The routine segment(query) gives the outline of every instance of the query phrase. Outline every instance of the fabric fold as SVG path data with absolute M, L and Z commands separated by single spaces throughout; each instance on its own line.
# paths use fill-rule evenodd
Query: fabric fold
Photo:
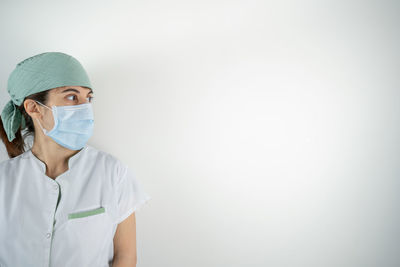
M 3 124 L 4 129 L 7 135 L 7 137 L 10 143 L 11 141 L 15 139 L 15 134 L 22 124 L 23 128 L 25 128 L 25 121 L 20 111 L 13 102 L 13 100 L 9 100 L 6 104 L 1 114 L 1 117 Z

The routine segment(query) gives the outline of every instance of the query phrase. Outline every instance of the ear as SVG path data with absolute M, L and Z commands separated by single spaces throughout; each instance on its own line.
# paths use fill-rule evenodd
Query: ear
M 33 118 L 41 118 L 41 116 L 42 116 L 39 108 L 39 104 L 37 104 L 34 100 L 30 99 L 26 99 L 23 104 L 25 109 L 26 113 Z

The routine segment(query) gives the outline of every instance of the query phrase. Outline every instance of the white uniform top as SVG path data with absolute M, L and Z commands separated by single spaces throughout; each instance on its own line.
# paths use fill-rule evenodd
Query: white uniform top
M 43 267 L 97 267 L 110 266 L 113 258 L 113 238 L 118 224 L 152 198 L 143 189 L 133 173 L 127 166 L 110 154 L 98 150 L 91 146 L 87 145 L 76 154 L 69 158 L 68 170 L 54 179 L 46 176 L 46 165 L 29 150 L 18 156 L 7 160 L 0 163 L 0 267 L 24 267 L 28 266 Z

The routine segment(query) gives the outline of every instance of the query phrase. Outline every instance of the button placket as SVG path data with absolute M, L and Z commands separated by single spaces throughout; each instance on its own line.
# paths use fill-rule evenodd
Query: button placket
M 56 183 L 52 185 L 53 190 L 52 188 L 52 190 L 54 194 L 58 195 L 59 193 L 60 186 L 59 185 L 57 182 L 53 182 Z
M 60 187 L 59 185 L 55 180 L 51 186 L 53 188 L 52 191 L 53 197 L 51 198 L 55 200 L 52 201 L 52 209 L 51 226 L 49 230 L 48 228 L 48 232 L 46 234 L 46 238 L 48 238 L 49 239 L 52 235 L 52 233 L 54 229 L 55 218 L 55 214 L 57 207 L 58 198 L 60 193 Z

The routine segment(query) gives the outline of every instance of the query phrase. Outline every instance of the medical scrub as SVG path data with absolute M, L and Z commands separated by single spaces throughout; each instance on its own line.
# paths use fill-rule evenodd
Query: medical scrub
M 54 179 L 46 176 L 46 165 L 29 150 L 18 156 L 0 163 L 0 267 L 25 267 L 29 266 L 40 267 L 98 267 L 111 266 L 113 255 L 113 239 L 116 231 L 117 225 L 142 206 L 151 198 L 143 189 L 130 168 L 112 155 L 88 145 L 68 159 L 68 170 Z

